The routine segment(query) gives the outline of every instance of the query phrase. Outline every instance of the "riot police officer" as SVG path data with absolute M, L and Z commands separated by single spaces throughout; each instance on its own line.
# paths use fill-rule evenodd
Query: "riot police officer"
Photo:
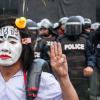
M 30 32 L 30 33 L 32 40 L 32 47 L 34 54 L 34 58 L 41 58 L 42 50 L 45 43 L 44 39 L 43 41 L 42 39 L 39 35 L 39 25 L 38 27 L 37 23 L 30 19 L 27 19 L 27 26 Z
M 45 41 L 45 46 L 43 47 L 42 54 L 42 58 L 49 62 L 50 54 L 50 45 L 52 45 L 53 41 L 55 41 L 58 35 L 57 34 L 53 32 L 52 27 L 52 23 L 48 20 L 50 19 L 43 19 L 42 21 L 41 19 L 40 25 L 40 29 L 39 34 L 43 41 Z
M 60 27 L 59 29 L 60 31 L 59 35 L 63 35 L 65 31 L 66 21 L 67 23 L 68 17 L 63 17 L 59 19 Z
M 96 66 L 94 72 L 92 79 L 91 86 L 92 93 L 91 91 L 91 93 L 95 100 L 96 97 L 97 100 L 99 100 L 100 98 L 100 25 L 99 27 L 95 32 L 94 37 L 92 39 L 92 44 L 94 51 L 94 53 L 96 61 L 95 66 Z M 97 99 L 97 98 L 98 98 L 99 99 Z
M 87 18 L 84 18 L 84 22 L 82 30 L 82 34 L 87 35 L 85 36 L 89 36 L 94 33 L 91 32 L 91 23 L 92 25 L 91 19 Z
M 82 33 L 81 35 L 82 29 L 82 21 L 76 16 L 72 16 L 67 20 L 66 27 L 66 28 L 64 36 L 60 37 L 58 40 L 61 42 L 63 50 L 63 53 L 66 54 L 67 58 L 68 58 L 69 72 L 70 77 L 72 82 L 73 83 L 80 98 L 80 100 L 89 100 L 89 90 L 88 92 L 89 86 L 89 79 L 86 77 L 84 76 L 91 76 L 91 75 L 93 72 L 94 63 L 91 60 L 92 57 L 91 56 L 92 51 L 89 51 L 89 42 L 88 42 L 87 41 L 87 37 L 85 37 Z M 88 56 L 88 60 L 87 58 L 86 56 Z M 87 42 L 88 44 L 87 46 Z

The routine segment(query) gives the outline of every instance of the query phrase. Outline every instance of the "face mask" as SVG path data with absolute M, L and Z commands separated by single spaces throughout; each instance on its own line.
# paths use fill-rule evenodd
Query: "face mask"
M 22 51 L 22 47 L 20 34 L 18 29 L 13 27 L 14 26 L 4 26 L 6 27 L 2 27 L 0 30 L 0 65 L 5 66 L 9 66 L 17 62 L 20 57 Z

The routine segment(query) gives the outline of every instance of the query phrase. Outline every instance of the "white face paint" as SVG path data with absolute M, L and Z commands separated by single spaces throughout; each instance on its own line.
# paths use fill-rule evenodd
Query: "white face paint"
M 1 28 L 0 29 L 0 65 L 7 66 L 9 66 L 17 62 L 20 57 L 22 51 L 22 47 L 20 34 L 18 29 L 13 27 L 14 26 L 6 26 Z

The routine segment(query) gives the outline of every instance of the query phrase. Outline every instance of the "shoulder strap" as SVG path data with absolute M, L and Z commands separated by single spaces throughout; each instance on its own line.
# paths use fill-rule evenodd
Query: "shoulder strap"
M 27 78 L 26 77 L 25 75 L 24 77 L 25 81 L 27 79 L 27 80 L 26 89 L 26 94 L 27 100 L 32 100 L 36 98 L 39 88 L 40 82 L 40 77 L 43 70 L 44 69 L 46 70 L 43 71 L 48 71 L 45 69 L 48 69 L 49 68 L 48 63 L 44 60 L 39 58 L 34 60 L 32 65 L 28 71 L 27 74 Z

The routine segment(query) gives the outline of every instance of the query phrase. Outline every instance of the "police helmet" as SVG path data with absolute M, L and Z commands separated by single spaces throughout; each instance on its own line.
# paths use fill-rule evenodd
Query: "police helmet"
M 84 22 L 83 29 L 91 28 L 92 21 L 90 21 L 92 20 L 88 18 L 84 18 Z
M 63 17 L 59 19 L 59 21 L 62 25 L 66 25 L 68 18 L 69 17 Z
M 57 22 L 55 23 L 54 23 L 52 27 L 53 29 L 57 29 L 60 25 L 61 24 Z
M 79 15 L 77 16 L 76 17 L 80 19 L 81 23 L 84 24 L 84 17 Z
M 65 35 L 70 36 L 76 36 L 80 35 L 80 34 L 82 31 L 82 24 L 83 24 L 81 20 L 79 20 L 81 19 L 76 16 L 73 16 L 69 17 L 69 19 L 67 21 L 65 29 Z
M 27 23 L 26 24 L 28 29 L 31 30 L 38 30 L 38 28 L 37 23 L 30 19 L 27 19 Z
M 42 20 L 41 20 L 40 24 L 41 22 L 41 28 L 47 28 L 48 29 L 52 27 L 52 23 L 48 20 L 50 19 L 46 19 L 46 18 Z
M 96 22 L 91 25 L 91 29 L 95 31 L 100 27 L 100 23 L 98 22 Z

